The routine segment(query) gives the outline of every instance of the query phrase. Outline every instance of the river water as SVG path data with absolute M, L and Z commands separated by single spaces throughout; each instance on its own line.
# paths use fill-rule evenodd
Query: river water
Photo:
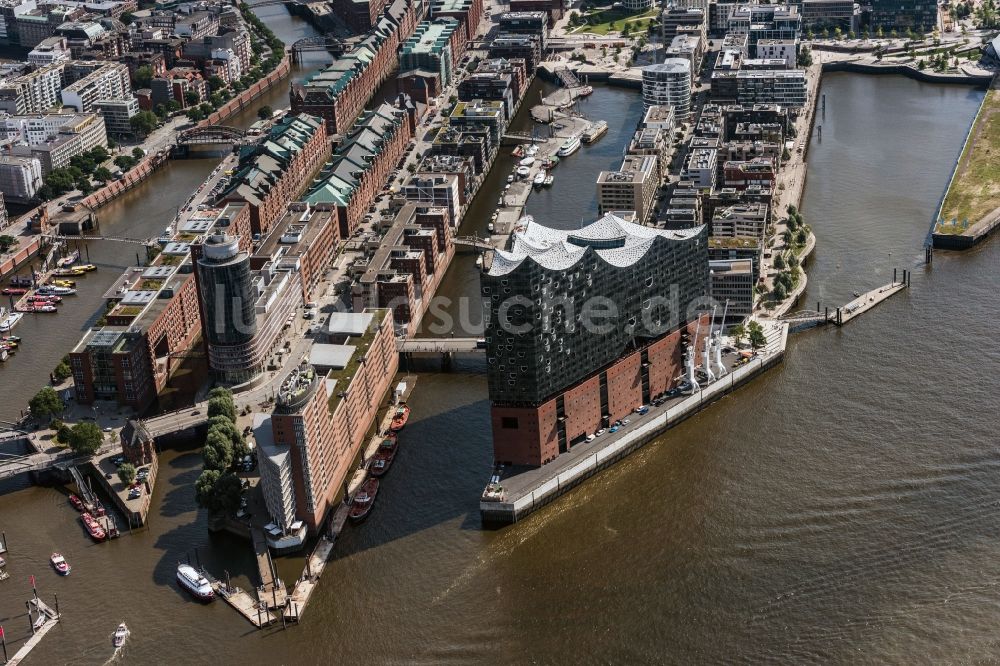
M 171 577 L 175 563 L 197 548 L 202 563 L 219 576 L 226 568 L 245 586 L 252 567 L 249 544 L 208 534 L 191 497 L 201 458 L 194 449 L 163 451 L 150 528 L 107 544 L 89 544 L 61 490 L 33 488 L 0 496 L 0 526 L 10 538 L 11 579 L 0 584 L 0 620 L 12 638 L 26 633 L 27 576 L 36 573 L 43 597 L 58 593 L 65 621 L 44 639 L 29 663 L 101 664 L 111 653 L 107 636 L 123 618 L 134 631 L 126 651 L 127 663 L 340 663 L 783 662 L 967 662 L 997 658 L 1000 609 L 999 462 L 992 417 L 1000 384 L 991 317 L 1000 283 L 996 240 L 963 255 L 938 254 L 931 269 L 920 266 L 921 242 L 982 93 L 961 87 L 930 86 L 901 78 L 835 74 L 824 78 L 823 138 L 811 147 L 803 213 L 818 237 L 804 303 L 844 303 L 854 291 L 887 283 L 893 266 L 914 270 L 912 288 L 842 329 L 815 330 L 793 336 L 786 363 L 526 520 L 497 532 L 480 530 L 476 502 L 491 463 L 487 394 L 482 361 L 458 361 L 450 372 L 422 372 L 396 464 L 366 525 L 345 531 L 301 627 L 256 632 L 223 603 L 201 607 L 178 590 Z M 610 134 L 557 168 L 552 192 L 531 199 L 528 210 L 570 226 L 592 212 L 595 172 L 613 165 L 639 111 L 636 94 L 598 87 L 584 111 L 610 122 Z M 151 217 L 157 197 L 185 200 L 188 180 L 165 181 L 131 206 L 136 224 Z M 477 293 L 472 256 L 459 256 L 441 292 L 452 297 Z M 45 560 L 54 548 L 64 552 L 75 569 L 67 580 L 52 575 Z M 293 581 L 303 564 L 298 557 L 277 560 L 285 581 Z M 491 210 L 501 171 L 474 210 Z M 198 167 L 179 162 L 158 177 L 177 179 Z M 484 227 L 488 216 L 476 213 L 469 230 Z

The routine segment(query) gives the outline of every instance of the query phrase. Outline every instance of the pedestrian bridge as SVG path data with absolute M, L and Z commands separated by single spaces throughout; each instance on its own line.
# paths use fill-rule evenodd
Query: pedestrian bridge
M 453 337 L 449 338 L 410 338 L 397 341 L 397 348 L 400 353 L 485 353 L 485 346 L 480 344 L 480 338 L 462 338 Z

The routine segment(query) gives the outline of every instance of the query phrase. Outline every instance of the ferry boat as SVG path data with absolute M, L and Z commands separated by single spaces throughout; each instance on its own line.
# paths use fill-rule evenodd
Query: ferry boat
M 391 421 L 390 430 L 393 432 L 397 432 L 403 428 L 407 423 L 410 412 L 410 408 L 405 404 L 401 404 L 396 410 Z
M 92 272 L 97 270 L 96 265 L 88 263 L 86 264 L 80 264 L 73 267 L 73 270 L 81 270 L 85 272 Z
M 544 170 L 540 170 L 535 176 L 533 180 L 534 186 L 539 188 L 543 186 L 547 174 Z
M 23 295 L 27 293 L 28 289 L 25 287 L 7 287 L 2 290 L 2 295 Z
M 70 494 L 68 497 L 69 502 L 75 509 L 81 513 L 85 511 L 84 505 L 82 501 L 79 497 L 74 494 Z
M 584 143 L 591 143 L 595 141 L 606 133 L 608 128 L 608 123 L 602 119 L 591 124 L 583 133 L 581 138 Z
M 0 332 L 8 332 L 18 324 L 23 317 L 23 314 L 16 312 L 11 312 L 5 316 L 1 307 L 0 309 Z
M 573 135 L 562 144 L 556 153 L 560 157 L 566 157 L 576 152 L 580 147 L 580 139 L 578 135 Z
M 378 478 L 369 478 L 361 487 L 355 495 L 348 516 L 349 520 L 354 523 L 359 523 L 366 519 L 372 510 L 374 502 L 378 492 L 379 482 Z
M 56 304 L 61 303 L 63 299 L 59 296 L 53 295 L 40 295 L 36 294 L 28 297 L 27 300 L 30 303 Z
M 395 457 L 398 443 L 395 435 L 391 434 L 384 438 L 378 449 L 370 466 L 370 472 L 372 476 L 377 478 L 381 477 L 387 472 Z
M 50 562 L 58 574 L 62 576 L 66 576 L 70 574 L 71 570 L 71 567 L 65 559 L 60 553 L 55 552 L 50 555 Z
M 27 305 L 16 307 L 16 313 L 53 313 L 57 312 L 57 306 L 46 303 L 29 302 Z
M 124 644 L 129 636 L 130 632 L 125 622 L 121 622 L 118 626 L 113 636 L 112 640 L 114 648 L 121 648 Z
M 104 529 L 100 524 L 90 513 L 84 512 L 81 517 L 82 520 L 89 534 L 94 541 L 99 542 L 104 541 L 107 535 Z
M 176 576 L 180 585 L 198 599 L 202 601 L 211 601 L 214 597 L 214 591 L 208 580 L 193 567 L 187 564 L 179 564 L 177 568 Z
M 79 267 L 73 267 L 71 268 L 60 268 L 53 271 L 52 275 L 56 277 L 75 277 L 85 275 L 86 271 Z

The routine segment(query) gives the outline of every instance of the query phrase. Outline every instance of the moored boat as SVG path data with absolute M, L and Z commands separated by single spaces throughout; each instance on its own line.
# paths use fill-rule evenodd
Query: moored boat
M 355 523 L 361 522 L 367 518 L 371 511 L 378 492 L 379 482 L 378 478 L 368 478 L 354 496 L 348 516 L 349 520 Z
M 595 141 L 608 131 L 608 123 L 603 120 L 598 120 L 590 125 L 582 134 L 581 139 L 584 142 L 589 144 Z
M 533 180 L 534 187 L 541 187 L 544 183 L 547 174 L 544 170 L 540 170 L 535 176 Z
M 113 636 L 112 642 L 114 647 L 118 648 L 122 647 L 129 636 L 130 632 L 125 622 L 121 622 L 118 626 Z
M 64 279 L 51 279 L 51 284 L 59 287 L 70 288 L 75 288 L 77 285 L 74 280 Z
M 403 428 L 407 423 L 410 412 L 410 408 L 405 403 L 398 406 L 392 418 L 390 428 L 391 432 L 397 432 Z
M 576 152 L 580 147 L 580 139 L 578 135 L 573 135 L 564 142 L 557 151 L 557 155 L 560 157 L 566 157 Z
M 396 455 L 398 443 L 395 435 L 391 434 L 384 438 L 377 451 L 369 468 L 372 476 L 377 478 L 383 476 L 389 469 Z
M 578 91 L 578 96 L 590 96 L 593 92 L 593 88 L 588 85 L 583 85 Z
M 519 166 L 525 167 L 529 167 L 534 164 L 536 158 L 529 156 L 524 158 L 519 162 Z
M 62 576 L 66 576 L 70 574 L 71 570 L 71 567 L 65 559 L 60 553 L 54 552 L 50 557 L 50 562 L 58 574 Z
M 71 268 L 63 268 L 57 269 L 52 272 L 52 275 L 56 277 L 76 277 L 84 275 L 86 271 L 78 267 Z
M 2 290 L 2 295 L 24 295 L 29 290 L 25 287 L 7 287 Z
M 100 542 L 105 540 L 107 536 L 105 530 L 95 518 L 89 512 L 84 512 L 81 517 L 82 520 L 89 534 L 94 541 Z
M 514 148 L 512 152 L 512 156 L 520 158 L 524 156 L 524 150 L 522 146 L 519 145 Z
M 516 175 L 522 178 L 527 177 L 530 173 L 530 168 L 527 166 L 519 166 L 516 170 Z
M 43 295 L 71 295 L 76 294 L 76 290 L 72 288 L 54 285 L 43 285 L 36 290 L 37 293 Z
M 73 251 L 73 252 L 62 258 L 57 261 L 57 266 L 64 268 L 71 266 L 77 261 L 79 260 L 80 256 L 79 251 Z
M 79 497 L 74 494 L 70 494 L 68 497 L 69 502 L 75 509 L 81 513 L 85 511 L 84 505 L 82 501 Z
M 0 332 L 8 332 L 22 320 L 23 314 L 15 311 L 4 316 L 0 312 Z
M 178 564 L 176 575 L 178 581 L 181 586 L 201 601 L 211 601 L 214 597 L 214 591 L 209 581 L 193 567 L 187 564 Z
M 547 187 L 552 185 L 554 182 L 554 176 L 550 174 L 548 175 L 547 175 L 544 181 L 543 185 Z

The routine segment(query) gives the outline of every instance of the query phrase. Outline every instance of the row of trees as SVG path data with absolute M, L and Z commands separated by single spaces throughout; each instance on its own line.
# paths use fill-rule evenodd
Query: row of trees
M 755 321 L 750 321 L 745 327 L 742 323 L 734 325 L 730 330 L 730 334 L 738 346 L 740 344 L 747 339 L 753 349 L 757 349 L 766 345 L 766 337 L 763 331 L 762 325 Z
M 196 499 L 199 505 L 211 511 L 229 513 L 235 511 L 240 504 L 241 482 L 233 470 L 250 451 L 243 435 L 236 426 L 236 408 L 231 391 L 224 388 L 215 388 L 209 394 L 208 408 L 209 426 L 202 452 L 203 458 L 203 470 L 195 485 Z
M 103 184 L 113 178 L 113 173 L 102 164 L 111 156 L 104 147 L 98 146 L 90 150 L 72 157 L 69 166 L 53 169 L 46 177 L 42 186 L 38 189 L 37 196 L 45 202 L 75 189 L 87 194 L 94 190 L 93 179 Z M 133 152 L 133 156 L 122 155 L 115 158 L 114 163 L 124 170 L 144 155 L 141 149 L 136 148 Z

